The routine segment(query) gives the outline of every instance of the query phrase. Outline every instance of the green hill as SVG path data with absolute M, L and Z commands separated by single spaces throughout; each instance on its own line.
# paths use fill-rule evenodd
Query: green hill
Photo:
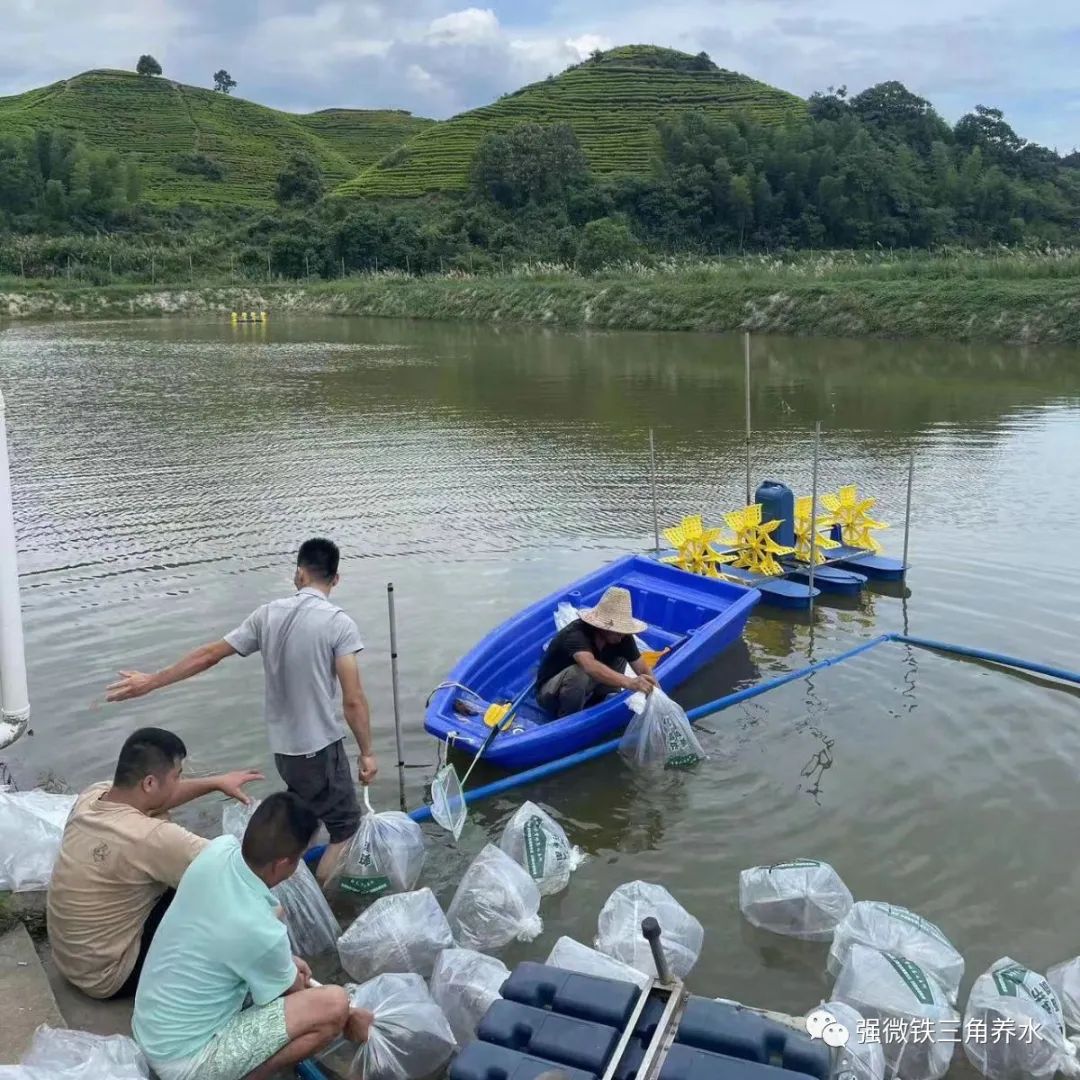
M 46 127 L 78 135 L 93 149 L 113 150 L 136 157 L 145 178 L 145 198 L 162 206 L 186 202 L 215 205 L 256 205 L 272 203 L 276 175 L 292 153 L 306 152 L 320 164 L 330 185 L 343 182 L 432 122 L 397 111 L 334 110 L 307 115 L 289 114 L 208 90 L 120 71 L 94 71 L 16 96 L 0 98 L 0 131 L 21 134 Z M 220 179 L 211 175 L 220 166 Z
M 612 50 L 545 81 L 528 86 L 493 103 L 429 127 L 336 190 L 335 194 L 350 196 L 416 196 L 437 191 L 455 191 L 465 187 L 472 155 L 484 137 L 523 122 L 571 124 L 596 173 L 648 172 L 654 151 L 657 122 L 690 109 L 723 114 L 742 110 L 761 121 L 778 123 L 806 112 L 803 99 L 736 73 L 717 68 L 709 59 L 650 46 L 628 46 Z

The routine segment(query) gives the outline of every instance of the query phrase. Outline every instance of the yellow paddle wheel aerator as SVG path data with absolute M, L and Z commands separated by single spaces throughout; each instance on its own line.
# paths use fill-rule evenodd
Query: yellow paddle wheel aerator
M 876 498 L 859 499 L 856 485 L 847 485 L 839 489 L 837 493 L 822 495 L 822 502 L 832 516 L 833 523 L 841 525 L 844 543 L 850 546 L 867 549 L 878 555 L 883 549 L 879 541 L 871 534 L 873 530 L 888 528 L 888 524 L 869 518 L 869 511 L 873 509 L 876 503 Z
M 719 528 L 705 529 L 700 514 L 684 518 L 679 525 L 664 530 L 663 536 L 677 551 L 676 555 L 663 558 L 663 562 L 695 574 L 710 577 L 720 577 L 716 567 L 734 561 L 735 556 L 722 554 L 713 548 L 712 544 L 722 536 Z
M 782 523 L 778 520 L 762 522 L 763 511 L 760 502 L 742 509 L 725 514 L 725 520 L 734 537 L 722 539 L 725 546 L 738 550 L 732 565 L 738 568 L 743 568 L 764 576 L 781 576 L 785 571 L 775 556 L 793 554 L 794 548 L 778 544 L 771 536 Z
M 812 530 L 818 530 L 831 526 L 835 519 L 830 515 L 818 515 L 811 520 L 812 495 L 796 498 L 794 516 L 794 529 L 796 542 L 795 553 L 798 560 L 805 563 L 810 563 Z M 816 539 L 815 566 L 827 561 L 823 551 L 838 548 L 841 544 L 819 532 Z

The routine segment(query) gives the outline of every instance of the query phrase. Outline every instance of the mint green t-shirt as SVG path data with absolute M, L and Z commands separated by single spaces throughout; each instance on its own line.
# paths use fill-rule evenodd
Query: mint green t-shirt
M 297 977 L 286 928 L 274 912 L 279 902 L 244 862 L 238 839 L 224 835 L 210 843 L 191 863 L 181 879 L 176 895 L 155 934 L 137 987 L 132 1028 L 136 1040 L 150 1060 L 169 1062 L 195 1055 L 240 1011 L 249 991 L 256 1005 L 264 1005 L 283 995 Z

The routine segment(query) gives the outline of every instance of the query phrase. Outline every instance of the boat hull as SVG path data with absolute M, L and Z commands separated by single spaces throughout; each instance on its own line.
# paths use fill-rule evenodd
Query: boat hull
M 596 604 L 608 586 L 619 585 L 630 590 L 635 615 L 650 625 L 641 636 L 649 649 L 671 649 L 656 665 L 656 675 L 667 692 L 673 690 L 738 639 L 760 595 L 756 589 L 694 575 L 637 554 L 620 559 L 531 605 L 488 634 L 456 666 L 446 680 L 449 685 L 434 692 L 425 715 L 425 730 L 466 754 L 476 754 L 489 732 L 481 717 L 488 704 L 511 700 L 534 681 L 544 649 L 556 631 L 554 613 L 562 601 L 581 609 Z M 630 720 L 629 692 L 619 693 L 591 708 L 561 719 L 550 719 L 540 711 L 531 692 L 520 707 L 511 728 L 497 736 L 484 754 L 484 760 L 508 770 L 529 768 L 575 752 L 620 733 Z M 455 700 L 471 703 L 478 715 L 464 716 L 454 710 Z

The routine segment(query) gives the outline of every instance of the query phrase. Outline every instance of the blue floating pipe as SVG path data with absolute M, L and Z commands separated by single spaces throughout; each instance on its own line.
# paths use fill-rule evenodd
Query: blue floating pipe
M 1075 684 L 1080 684 L 1080 673 L 1073 672 L 1060 668 L 1006 655 L 967 646 L 900 634 L 892 634 L 891 639 L 896 642 L 971 658 L 1028 671 Z

